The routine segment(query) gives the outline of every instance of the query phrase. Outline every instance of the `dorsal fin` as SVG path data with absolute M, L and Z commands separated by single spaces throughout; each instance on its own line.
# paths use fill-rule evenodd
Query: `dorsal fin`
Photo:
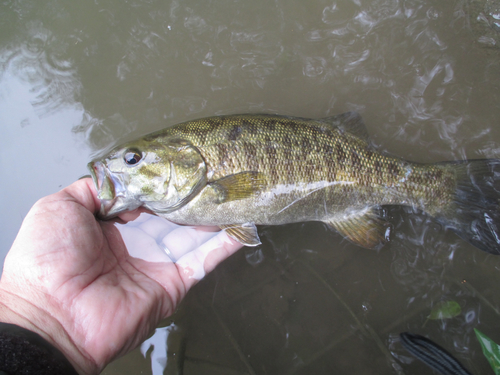
M 350 133 L 368 142 L 369 138 L 368 132 L 360 114 L 357 112 L 352 111 L 350 112 L 346 112 L 339 115 L 323 118 L 316 121 L 328 124 Z

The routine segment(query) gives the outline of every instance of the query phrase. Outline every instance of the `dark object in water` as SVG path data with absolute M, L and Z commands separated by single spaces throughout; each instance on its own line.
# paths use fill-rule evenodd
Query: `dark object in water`
M 400 334 L 401 343 L 408 352 L 431 368 L 443 375 L 472 375 L 462 364 L 447 351 L 437 344 L 425 337 L 407 332 L 405 332 Z

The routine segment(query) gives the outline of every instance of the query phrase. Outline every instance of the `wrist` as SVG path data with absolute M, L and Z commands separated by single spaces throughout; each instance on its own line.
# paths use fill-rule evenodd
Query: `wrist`
M 0 322 L 12 324 L 37 334 L 61 352 L 78 373 L 88 375 L 99 373 L 100 368 L 96 365 L 94 361 L 77 347 L 64 327 L 55 317 L 42 308 L 27 300 L 1 288 L 0 285 Z

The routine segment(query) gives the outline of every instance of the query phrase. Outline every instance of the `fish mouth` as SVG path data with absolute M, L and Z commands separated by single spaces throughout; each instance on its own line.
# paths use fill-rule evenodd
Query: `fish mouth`
M 101 162 L 95 161 L 97 162 L 90 162 L 88 165 L 88 169 L 90 170 L 91 176 L 96 187 L 98 193 L 97 197 L 101 200 L 113 200 L 116 196 L 115 192 L 115 188 L 113 182 L 107 173 L 104 167 Z
M 97 191 L 97 198 L 101 201 L 101 206 L 96 216 L 100 219 L 105 220 L 118 216 L 118 214 L 135 209 L 141 206 L 141 202 L 135 199 L 127 198 L 125 194 L 126 190 L 122 181 L 114 176 L 108 173 L 106 167 L 98 161 L 88 163 L 88 168 Z

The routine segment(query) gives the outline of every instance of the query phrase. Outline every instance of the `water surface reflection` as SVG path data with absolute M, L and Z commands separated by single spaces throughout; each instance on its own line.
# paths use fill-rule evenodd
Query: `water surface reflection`
M 0 49 L 0 112 L 1 132 L 0 143 L 1 177 L 0 182 L 4 198 L 0 202 L 3 214 L 0 220 L 3 233 L 1 241 L 2 257 L 12 242 L 23 217 L 36 199 L 56 191 L 80 176 L 84 169 L 80 167 L 89 155 L 88 147 L 82 138 L 70 130 L 81 123 L 85 112 L 78 100 L 82 87 L 74 67 L 70 60 L 61 55 L 59 40 L 41 23 L 34 20 L 26 23 L 24 31 Z

